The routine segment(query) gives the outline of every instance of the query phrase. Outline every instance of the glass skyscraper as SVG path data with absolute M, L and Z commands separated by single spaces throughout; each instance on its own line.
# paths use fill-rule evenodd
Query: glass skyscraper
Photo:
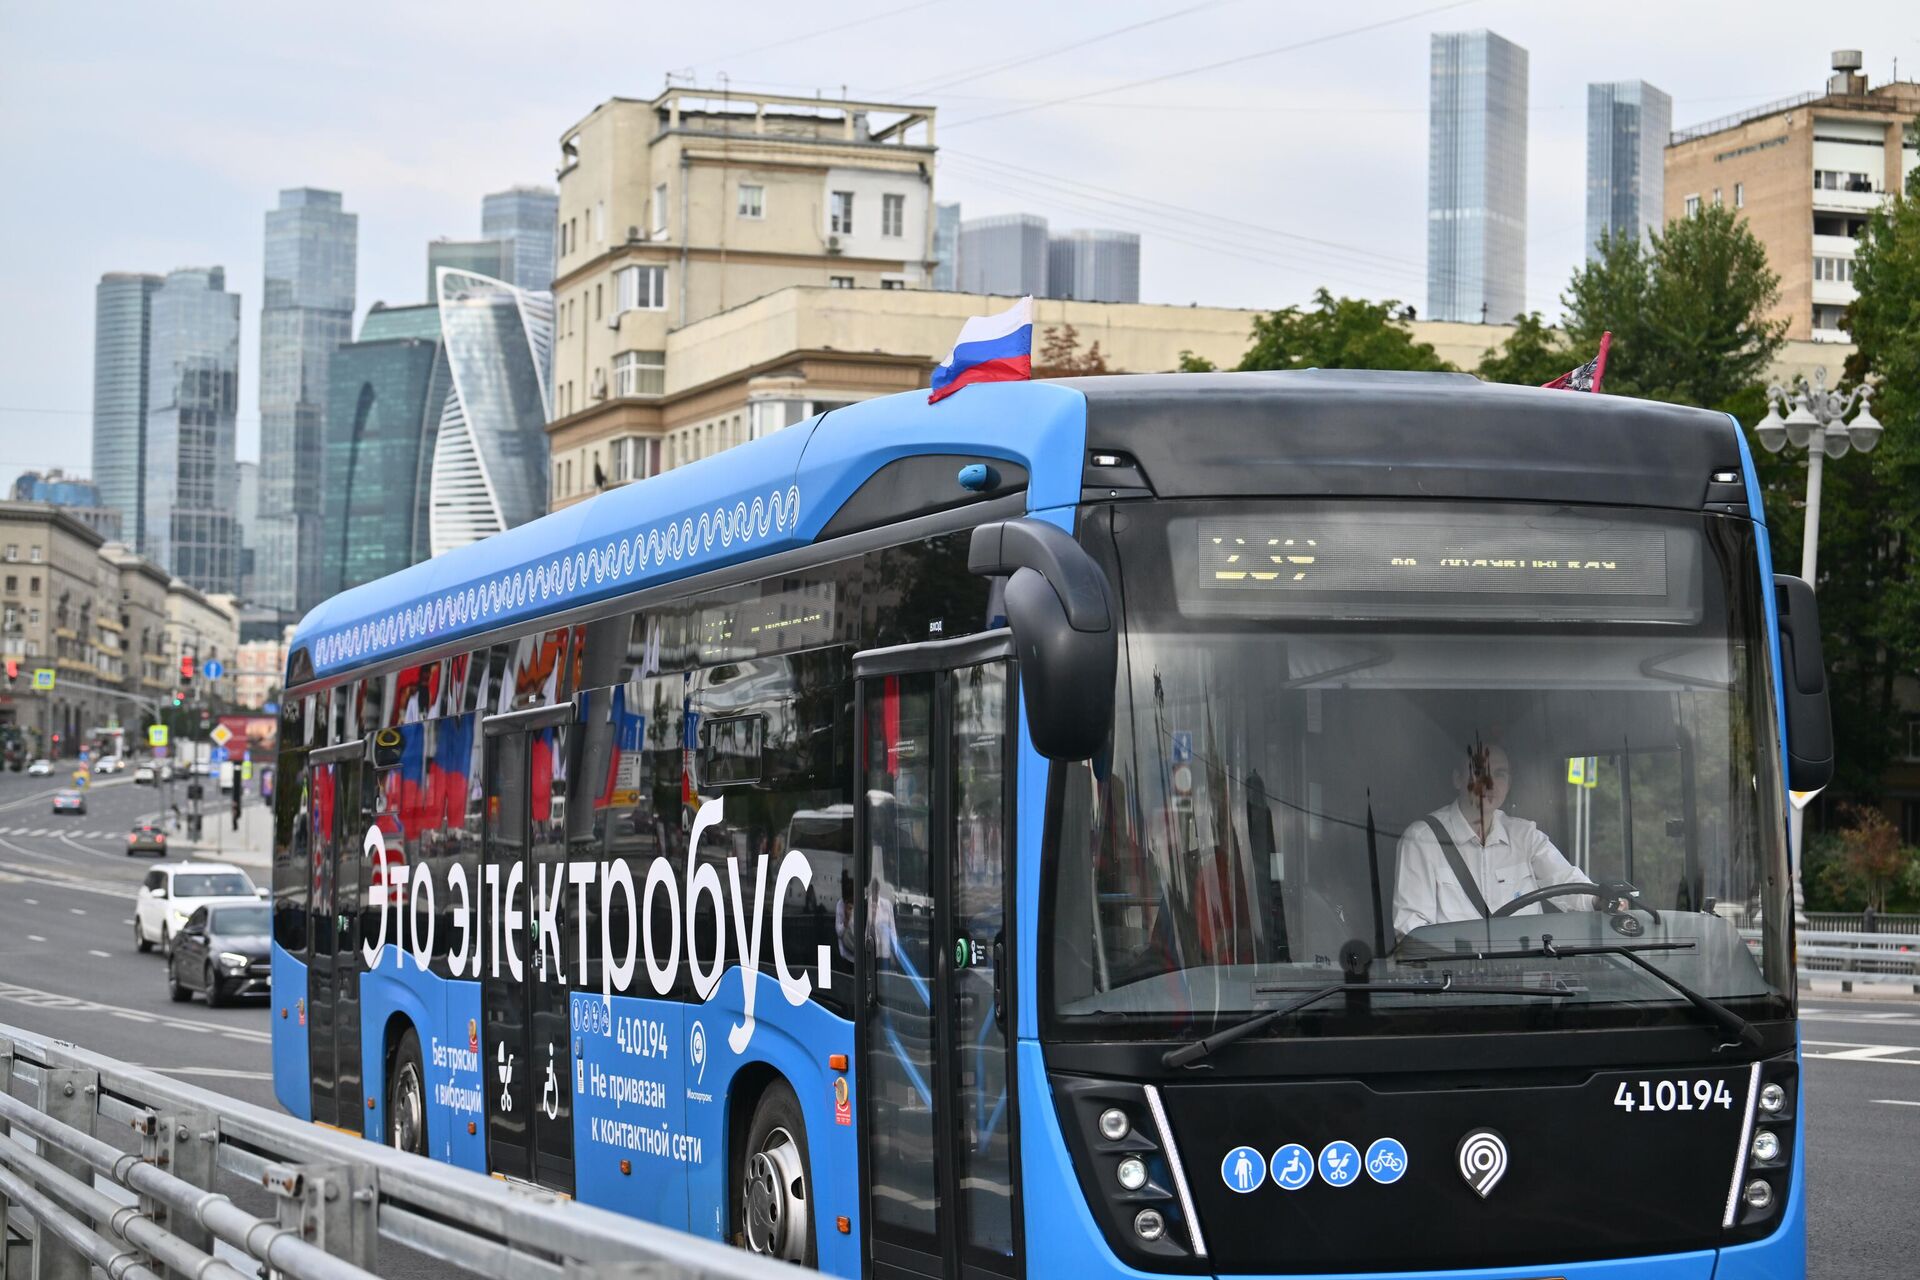
M 932 288 L 939 291 L 955 291 L 958 287 L 958 266 L 961 205 L 956 203 L 936 203 L 933 248 L 935 264 L 932 276 Z
M 1525 310 L 1528 51 L 1489 31 L 1432 34 L 1430 72 L 1428 243 L 1428 315 L 1434 320 L 1507 323 Z
M 122 537 L 138 551 L 148 553 L 145 543 L 144 488 L 152 299 L 163 283 L 159 275 L 114 272 L 103 275 L 96 288 L 92 456 L 92 475 L 103 505 L 121 512 Z
M 400 570 L 431 555 L 429 532 L 429 481 L 439 425 L 452 384 L 440 337 L 438 306 L 375 308 L 363 324 L 359 340 L 339 348 L 331 363 L 323 513 L 322 589 L 327 596 Z
M 554 309 L 550 292 L 520 290 L 501 280 L 444 269 L 439 274 L 437 296 L 451 384 L 438 428 L 430 474 L 429 549 L 434 556 L 537 518 L 546 511 L 547 422 L 550 400 L 546 370 L 550 367 Z
M 183 268 L 170 273 L 152 298 L 141 552 L 202 592 L 232 592 L 237 584 L 237 555 L 235 450 L 240 330 L 240 295 L 226 291 L 224 268 Z
M 438 272 L 444 267 L 463 273 L 510 281 L 515 263 L 515 245 L 509 241 L 492 239 L 470 240 L 454 240 L 441 238 L 429 242 L 427 264 L 427 298 L 437 298 Z
M 1109 303 L 1135 303 L 1139 302 L 1140 238 L 1137 233 L 1114 230 L 1077 230 L 1050 236 L 1047 297 Z
M 340 193 L 307 188 L 281 191 L 279 207 L 265 214 L 265 276 L 261 322 L 260 390 L 261 434 L 260 516 L 256 524 L 255 602 L 291 616 L 320 601 L 321 491 L 315 479 L 321 472 L 329 383 L 328 366 L 334 350 L 351 339 L 357 265 L 357 215 L 343 211 Z
M 551 291 L 556 267 L 556 233 L 559 203 L 558 192 L 540 186 L 518 186 L 482 197 L 482 237 L 504 242 L 510 247 L 511 263 L 508 274 L 498 277 L 520 289 L 531 291 Z
M 1587 257 L 1594 257 L 1601 234 L 1649 236 L 1663 225 L 1664 152 L 1672 126 L 1672 98 L 1643 80 L 1588 84 L 1587 193 L 1585 239 Z
M 958 275 L 960 291 L 1015 297 L 1048 295 L 1049 240 L 1047 219 L 1031 214 L 1006 214 L 968 220 L 960 223 Z

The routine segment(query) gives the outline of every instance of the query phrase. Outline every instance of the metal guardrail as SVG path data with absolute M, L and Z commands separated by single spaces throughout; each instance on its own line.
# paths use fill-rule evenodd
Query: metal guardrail
M 638 1280 L 642 1277 L 786 1280 L 809 1273 L 697 1237 L 397 1151 L 107 1059 L 75 1046 L 0 1024 L 0 1280 L 89 1280 L 94 1268 L 111 1280 L 259 1280 L 373 1280 L 379 1273 L 383 1240 L 426 1255 L 460 1272 L 495 1280 Z
M 1872 985 L 1907 984 L 1920 995 L 1920 933 L 1864 933 L 1824 930 L 1803 930 L 1798 933 L 1799 980 L 1806 983 L 1812 980 L 1839 981 L 1843 992 L 1851 992 L 1854 982 Z
M 1920 934 L 1920 913 L 1889 913 L 1876 915 L 1870 928 L 1863 912 L 1807 912 L 1805 918 L 1807 926 L 1812 930 L 1857 933 Z

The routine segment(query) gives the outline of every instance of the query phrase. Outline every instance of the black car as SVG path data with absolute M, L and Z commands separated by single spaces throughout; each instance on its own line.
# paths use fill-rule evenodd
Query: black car
M 270 907 L 264 903 L 245 902 L 196 908 L 173 943 L 168 972 L 170 997 L 178 1003 L 190 1000 L 195 989 L 203 992 L 210 1006 L 218 1007 L 241 995 L 268 994 L 270 983 Z
M 128 835 L 126 852 L 128 856 L 144 852 L 151 852 L 164 857 L 167 851 L 167 836 L 163 828 L 153 823 L 142 822 L 134 825 Z

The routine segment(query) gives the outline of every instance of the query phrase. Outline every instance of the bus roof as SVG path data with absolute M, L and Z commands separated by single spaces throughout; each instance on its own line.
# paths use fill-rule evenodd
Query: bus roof
M 958 455 L 1003 460 L 1025 470 L 1029 511 L 1077 504 L 1084 483 L 1108 483 L 1088 454 L 1118 453 L 1159 496 L 1364 496 L 1553 501 L 1745 511 L 1745 484 L 1712 484 L 1715 472 L 1743 472 L 1744 452 L 1738 430 L 1724 414 L 1625 398 L 1486 384 L 1468 375 L 1319 370 L 1282 373 L 1135 375 L 974 385 L 934 406 L 918 391 L 860 402 L 650 479 L 629 485 L 335 596 L 306 614 L 290 645 L 288 687 L 810 543 L 822 535 L 849 498 L 888 464 L 913 455 Z

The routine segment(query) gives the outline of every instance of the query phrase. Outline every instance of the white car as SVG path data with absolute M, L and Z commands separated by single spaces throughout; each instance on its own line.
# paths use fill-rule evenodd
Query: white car
M 141 764 L 134 769 L 132 781 L 136 784 L 152 785 L 156 780 L 155 771 L 151 765 Z
M 243 870 L 233 864 L 207 861 L 191 861 L 152 868 L 147 874 L 136 897 L 134 924 L 136 949 L 145 952 L 156 946 L 170 955 L 173 941 L 194 911 L 202 906 L 240 899 L 258 901 L 259 891 Z
M 93 766 L 93 772 L 98 775 L 108 775 L 120 773 L 125 767 L 124 758 L 113 756 L 107 756 L 97 761 Z
M 42 757 L 31 762 L 26 771 L 31 776 L 51 776 L 53 769 L 51 761 Z

